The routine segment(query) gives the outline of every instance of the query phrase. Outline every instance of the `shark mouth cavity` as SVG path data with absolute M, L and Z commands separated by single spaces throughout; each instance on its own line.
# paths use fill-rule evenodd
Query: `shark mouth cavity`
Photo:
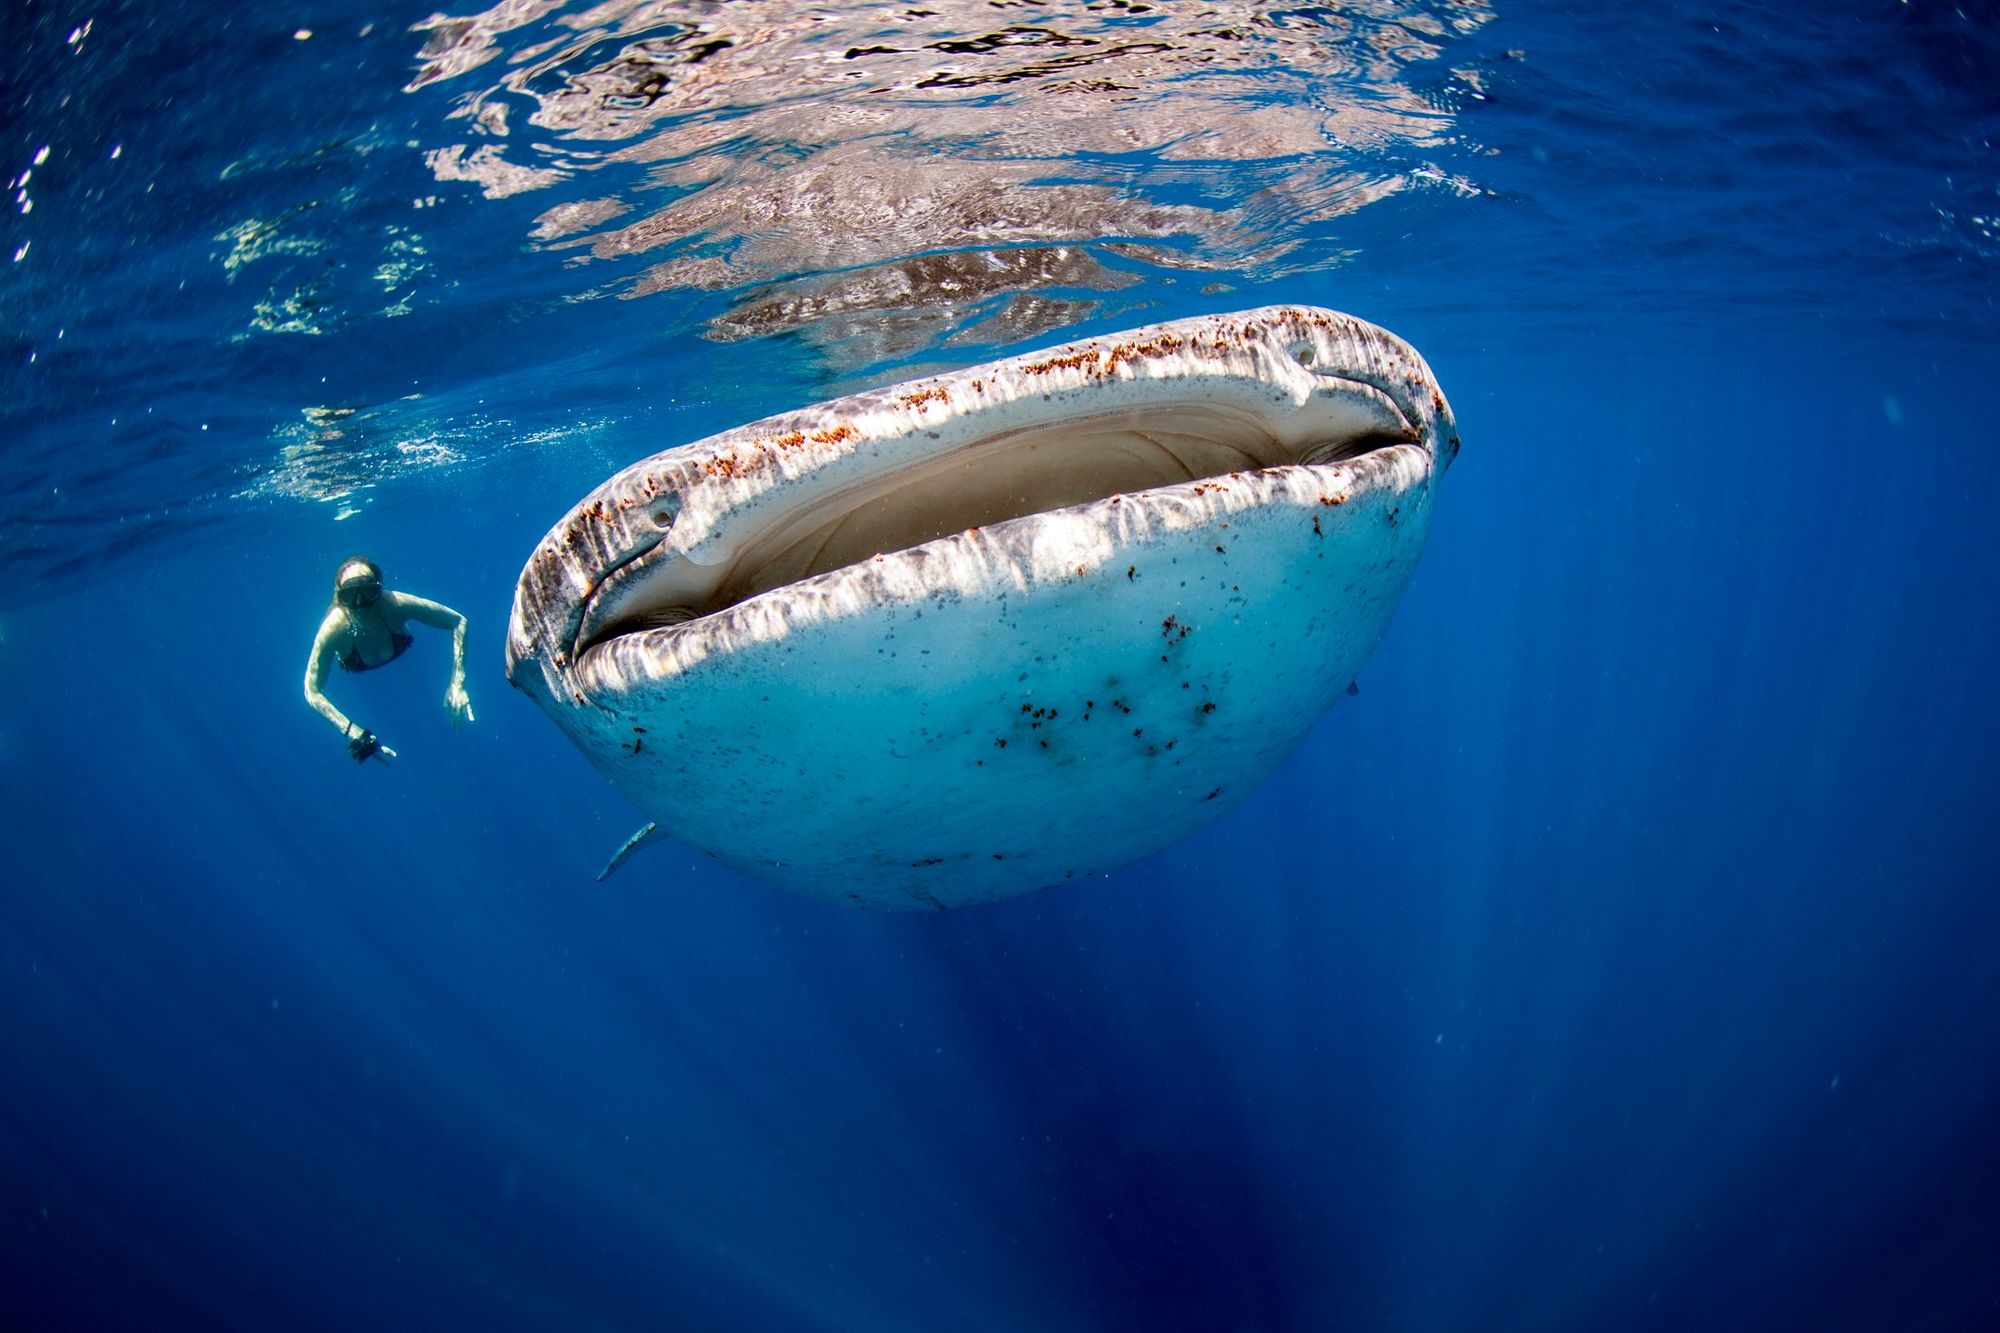
M 1270 422 L 1190 402 L 980 438 L 931 459 L 897 466 L 837 494 L 799 502 L 771 515 L 721 567 L 677 567 L 669 560 L 624 566 L 596 599 L 619 607 L 615 617 L 585 615 L 575 653 L 623 634 L 681 623 L 718 613 L 760 594 L 939 539 L 1025 517 L 1081 508 L 1091 502 L 1287 465 L 1328 465 L 1419 439 L 1416 425 L 1331 423 L 1299 440 L 1282 439 Z
M 658 631 L 693 634 L 754 599 L 848 576 L 884 558 L 998 529 L 1031 541 L 1038 520 L 1104 512 L 1106 504 L 1137 508 L 1284 468 L 1323 469 L 1350 487 L 1397 458 L 1400 474 L 1448 462 L 1457 445 L 1449 412 L 1420 357 L 1394 336 L 1345 314 L 1280 306 L 1233 316 L 1184 320 L 880 389 L 769 419 L 655 456 L 609 480 L 552 532 L 523 574 L 510 645 L 510 675 L 531 659 L 558 671 L 575 668 L 607 644 Z

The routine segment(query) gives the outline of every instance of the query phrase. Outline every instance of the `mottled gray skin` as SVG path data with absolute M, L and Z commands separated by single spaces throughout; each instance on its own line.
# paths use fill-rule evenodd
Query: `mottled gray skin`
M 1421 356 L 1382 329 L 1326 310 L 1279 307 L 1152 326 L 822 403 L 652 456 L 609 479 L 554 528 L 522 572 L 509 638 L 509 675 L 663 831 L 748 873 L 810 896 L 882 909 L 941 908 L 1000 898 L 1126 863 L 1167 845 L 1249 796 L 1353 678 L 1384 631 L 1425 543 L 1437 479 L 1458 447 L 1452 416 Z M 1024 496 L 1080 499 L 986 522 L 976 515 Z M 1088 491 L 1097 475 L 1144 478 L 1187 467 L 1162 484 Z

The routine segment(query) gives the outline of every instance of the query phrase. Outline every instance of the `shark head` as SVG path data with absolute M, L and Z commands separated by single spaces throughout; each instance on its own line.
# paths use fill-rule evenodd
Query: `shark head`
M 610 477 L 557 524 L 530 557 L 516 590 L 507 669 L 609 779 L 672 836 L 754 876 L 833 902 L 887 909 L 942 908 L 1001 898 L 1124 864 L 1164 847 L 1248 797 L 1352 680 L 1386 628 L 1425 543 L 1437 481 L 1459 446 L 1452 415 L 1423 358 L 1395 336 L 1351 316 L 1314 308 L 1277 307 L 1159 324 L 839 398 L 661 452 Z

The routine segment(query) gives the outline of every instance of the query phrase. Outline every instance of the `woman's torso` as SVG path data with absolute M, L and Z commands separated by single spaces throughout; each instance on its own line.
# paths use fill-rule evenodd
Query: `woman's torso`
M 344 622 L 341 633 L 335 644 L 336 661 L 346 671 L 366 671 L 382 666 L 402 655 L 412 643 L 414 637 L 407 629 L 404 618 L 389 605 L 389 594 L 385 595 L 375 606 L 366 608 L 343 608 Z

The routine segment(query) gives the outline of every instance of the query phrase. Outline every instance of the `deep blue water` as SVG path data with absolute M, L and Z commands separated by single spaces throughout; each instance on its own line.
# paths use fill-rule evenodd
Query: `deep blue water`
M 2000 690 L 2000 428 L 2000 17 L 1990 5 L 1715 6 L 1653 14 L 1539 3 L 1413 5 L 1349 28 L 1337 10 L 1215 7 L 1158 44 L 1205 50 L 1228 81 L 1060 63 L 1109 23 L 1143 37 L 1161 11 L 928 7 L 1016 33 L 1034 70 L 962 94 L 785 92 L 732 60 L 799 9 L 755 0 L 581 19 L 567 8 L 496 35 L 493 61 L 434 78 L 426 7 L 77 7 L 34 2 L 7 11 L 0 167 L 10 179 L 0 276 L 0 1325 L 8 1328 L 1375 1329 L 1950 1329 L 2000 1326 Z M 650 451 L 860 384 L 1092 331 L 1279 299 L 1334 305 L 1394 328 L 1432 360 L 1464 434 L 1418 577 L 1362 679 L 1260 795 L 1202 835 L 1105 878 L 957 914 L 877 917 L 791 899 L 669 845 L 600 886 L 590 876 L 641 819 L 500 675 L 504 620 L 521 560 L 554 519 L 604 475 Z M 298 693 L 333 564 L 356 549 L 471 618 L 472 729 L 445 727 L 443 641 L 334 692 L 402 753 L 362 772 Z M 907 163 L 1024 161 L 937 110 L 978 106 L 1028 136 L 1059 80 L 1101 75 L 1133 96 L 1046 131 L 1033 176 L 988 189 L 1016 202 L 1061 181 L 1096 193 L 992 226 L 940 206 L 934 228 L 764 207 L 811 171 L 856 190 Z M 856 277 L 963 250 L 1048 259 L 1058 277 L 869 302 Z M 647 97 L 590 82 L 643 39 L 670 49 L 669 85 L 723 90 L 641 126 L 560 120 L 570 102 L 622 115 Z M 685 226 L 635 252 L 552 233 L 551 209 L 610 200 L 616 229 L 662 212 Z M 453 173 L 483 145 L 540 184 L 494 197 Z M 868 98 L 925 110 L 878 141 L 840 118 Z M 902 41 L 887 9 L 842 28 L 835 53 Z M 1256 114 L 1199 153 L 1188 136 L 1245 106 Z M 720 149 L 677 136 L 721 119 L 746 126 Z M 1138 147 L 1085 143 L 1083 124 L 1125 127 Z

